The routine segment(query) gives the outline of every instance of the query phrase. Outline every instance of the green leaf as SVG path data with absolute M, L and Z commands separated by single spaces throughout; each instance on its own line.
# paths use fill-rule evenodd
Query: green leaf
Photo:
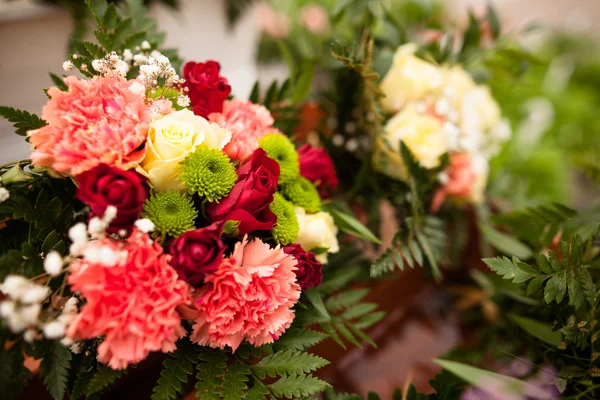
M 483 261 L 487 265 L 495 272 L 499 275 L 503 276 L 503 279 L 511 280 L 515 283 L 521 283 L 535 277 L 537 275 L 531 272 L 531 271 L 535 272 L 535 270 L 529 268 L 525 268 L 526 264 L 521 262 L 518 258 L 514 257 L 512 261 L 506 257 L 497 257 L 495 258 L 484 258 Z
M 329 313 L 328 313 L 323 301 L 321 294 L 317 287 L 308 290 L 303 294 L 310 302 L 325 318 L 330 319 Z
M 222 384 L 221 379 L 225 374 L 227 355 L 223 352 L 217 351 L 215 352 L 201 352 L 198 357 L 200 362 L 197 365 L 198 372 L 196 376 L 198 380 L 195 387 L 198 391 L 197 392 L 196 397 L 205 400 L 216 400 L 220 399 L 221 387 Z
M 250 369 L 247 365 L 237 362 L 228 368 L 228 370 L 223 379 L 223 383 L 222 398 L 225 400 L 237 400 L 245 398 L 245 393 L 247 389 L 248 376 L 250 373 Z
M 337 312 L 356 304 L 364 298 L 369 292 L 369 288 L 362 288 L 360 289 L 354 289 L 346 290 L 342 292 L 336 294 L 327 299 L 327 308 L 333 312 Z
M 566 293 L 567 288 L 566 283 L 566 271 L 553 275 L 547 283 L 545 289 L 544 293 L 544 297 L 545 301 L 549 304 L 553 301 L 560 303 L 563 299 Z
M 43 120 L 36 115 L 23 110 L 19 110 L 11 107 L 0 106 L 0 116 L 11 122 L 16 130 L 15 133 L 21 136 L 26 136 L 28 131 L 38 129 L 46 125 L 46 121 Z
M 303 328 L 290 328 L 276 341 L 275 345 L 279 348 L 294 350 L 303 350 L 319 343 L 328 336 L 324 333 Z
M 417 182 L 427 182 L 429 178 L 429 173 L 427 169 L 420 165 L 412 152 L 404 142 L 400 140 L 400 153 L 408 174 L 410 178 L 411 177 Z
M 267 375 L 273 377 L 277 375 L 282 376 L 295 374 L 310 373 L 330 363 L 322 358 L 305 352 L 285 351 L 280 351 L 266 357 L 261 360 L 256 364 L 251 366 L 252 370 L 262 379 Z
M 512 314 L 508 314 L 509 318 L 529 334 L 542 341 L 554 347 L 559 347 L 562 341 L 562 336 L 560 332 L 552 330 L 552 326 L 548 324 L 524 317 Z
M 259 81 L 256 81 L 253 86 L 249 97 L 249 101 L 253 103 L 258 104 L 260 100 L 260 85 Z
M 451 373 L 446 370 L 442 370 L 442 372 L 436 375 L 433 379 L 429 380 L 430 386 L 434 389 L 436 393 L 435 400 L 454 400 L 459 398 L 462 391 L 462 387 L 464 386 L 463 381 Z
M 435 359 L 434 362 L 450 372 L 456 375 L 467 382 L 486 390 L 493 385 L 495 393 L 502 392 L 523 396 L 538 398 L 547 398 L 548 396 L 544 390 L 526 382 L 510 377 L 484 370 L 457 362 Z
M 282 40 L 278 40 L 277 43 L 282 57 L 288 69 L 288 76 L 295 77 L 297 73 L 296 67 L 296 63 L 290 50 L 286 43 Z
M 492 32 L 493 38 L 498 38 L 500 34 L 500 22 L 494 8 L 491 3 L 488 3 L 487 12 L 487 18 L 491 28 Z
M 294 90 L 292 94 L 290 99 L 292 104 L 296 104 L 303 100 L 307 98 L 311 91 L 315 65 L 313 62 L 305 62 L 300 71 L 300 74 L 295 84 Z
M 56 75 L 52 73 L 49 73 L 50 77 L 54 84 L 59 90 L 63 91 L 67 91 L 68 89 L 68 87 L 64 82 L 63 78 Z
M 268 389 L 259 381 L 255 381 L 253 387 L 248 391 L 246 396 L 246 400 L 266 400 L 267 398 L 266 396 L 270 393 Z
M 274 383 L 269 385 L 268 386 L 275 396 L 280 397 L 285 397 L 289 398 L 305 396 L 310 396 L 323 391 L 329 386 L 329 384 L 311 375 L 291 375 L 289 376 L 283 377 Z
M 70 350 L 65 347 L 57 341 L 53 341 L 47 343 L 42 356 L 42 361 L 40 365 L 40 374 L 48 391 L 55 400 L 63 400 L 66 390 L 69 370 L 72 357 Z
M 157 384 L 153 389 L 152 400 L 167 400 L 176 399 L 183 389 L 188 380 L 189 376 L 194 372 L 194 366 L 190 360 L 190 358 L 195 356 L 196 352 L 188 346 L 182 346 L 181 340 L 178 344 L 178 348 L 175 352 L 170 354 L 168 358 L 163 361 L 163 369 L 160 374 Z
M 114 29 L 119 19 L 118 11 L 114 3 L 110 3 L 106 9 L 105 13 L 103 15 L 102 22 L 101 26 L 106 29 Z
M 122 376 L 125 370 L 114 370 L 109 367 L 104 365 L 100 365 L 97 371 L 91 379 L 88 387 L 86 391 L 86 394 L 88 397 L 96 393 L 98 393 L 109 386 L 116 381 L 116 379 Z
M 543 284 L 548 278 L 547 276 L 540 276 L 535 278 L 530 281 L 527 287 L 526 294 L 528 296 L 530 296 L 540 290 Z
M 327 212 L 331 214 L 337 227 L 342 231 L 349 234 L 372 242 L 377 244 L 381 244 L 381 242 L 370 230 L 354 217 L 339 210 L 333 207 L 326 207 Z
M 528 246 L 511 236 L 496 230 L 488 225 L 480 224 L 479 227 L 485 238 L 493 247 L 506 254 L 513 255 L 519 258 L 524 259 L 530 258 L 532 255 L 532 251 Z
M 22 393 L 31 377 L 31 373 L 25 364 L 22 340 L 15 343 L 7 349 L 4 345 L 0 347 L 0 392 L 3 398 L 9 400 L 17 400 L 22 398 Z M 0 343 L 5 344 L 5 339 L 0 337 Z

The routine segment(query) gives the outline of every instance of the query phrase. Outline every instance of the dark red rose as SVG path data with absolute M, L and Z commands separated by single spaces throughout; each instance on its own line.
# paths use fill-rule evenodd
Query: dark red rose
M 269 230 L 273 228 L 277 220 L 276 215 L 269 209 L 276 191 L 280 172 L 279 165 L 276 161 L 268 157 L 265 151 L 258 148 L 252 155 L 252 159 L 237 170 L 238 180 L 227 197 L 216 203 L 209 204 L 206 211 L 211 221 L 239 221 L 238 234 L 242 235 L 257 230 Z
M 148 197 L 148 188 L 143 177 L 133 171 L 126 171 L 105 164 L 101 164 L 92 169 L 76 176 L 76 181 L 79 186 L 76 195 L 78 199 L 89 206 L 91 211 L 91 216 L 103 216 L 107 207 L 111 205 L 117 208 L 117 214 L 107 230 L 112 233 L 117 233 L 123 229 L 129 231 L 135 222 L 140 216 L 144 203 Z
M 301 175 L 315 184 L 322 198 L 328 197 L 337 186 L 339 182 L 338 181 L 332 159 L 324 149 L 314 147 L 309 144 L 306 144 L 298 149 L 300 164 L 300 171 Z
M 180 278 L 196 288 L 202 286 L 206 274 L 215 271 L 220 264 L 227 246 L 222 242 L 221 237 L 225 223 L 213 223 L 212 225 L 184 233 L 172 241 L 169 249 L 169 253 L 172 257 L 170 263 L 177 271 Z
M 284 252 L 293 256 L 298 261 L 296 273 L 297 282 L 303 291 L 315 286 L 321 284 L 323 275 L 322 272 L 322 264 L 316 260 L 314 253 L 305 251 L 299 244 L 291 244 L 283 248 Z
M 231 88 L 226 78 L 219 75 L 220 69 L 220 64 L 212 59 L 203 63 L 187 62 L 183 69 L 183 74 L 186 81 L 184 86 L 188 88 L 188 96 L 190 99 L 192 109 L 195 114 L 205 118 L 212 113 L 221 112 L 225 101 L 231 92 Z

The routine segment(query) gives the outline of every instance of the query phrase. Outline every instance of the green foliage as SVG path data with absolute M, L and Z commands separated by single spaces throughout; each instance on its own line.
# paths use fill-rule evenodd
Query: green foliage
M 492 270 L 506 279 L 511 280 L 515 283 L 521 283 L 529 281 L 528 294 L 536 293 L 545 283 L 544 292 L 544 299 L 548 304 L 554 301 L 560 304 L 566 296 L 570 305 L 578 309 L 582 306 L 587 297 L 589 301 L 593 301 L 590 296 L 596 291 L 595 286 L 591 280 L 589 273 L 582 263 L 586 243 L 582 242 L 580 237 L 575 235 L 571 243 L 561 241 L 559 247 L 563 259 L 562 263 L 553 251 L 549 250 L 547 255 L 539 254 L 537 265 L 532 265 L 522 262 L 516 256 L 511 260 L 506 257 L 488 258 L 483 260 Z M 591 287 L 591 292 L 586 292 L 585 287 Z
M 29 369 L 24 365 L 23 340 L 13 343 L 8 349 L 3 346 L 0 347 L 0 392 L 5 399 L 10 400 L 16 400 L 20 398 L 22 392 L 31 376 Z M 4 344 L 5 336 L 0 330 L 0 338 Z
M 370 230 L 348 212 L 345 212 L 331 205 L 324 205 L 325 210 L 331 214 L 336 225 L 341 231 L 361 239 L 367 240 L 380 245 L 381 241 Z
M 272 377 L 290 375 L 299 375 L 312 372 L 330 363 L 328 361 L 320 357 L 307 353 L 291 351 L 280 351 L 267 356 L 251 367 L 259 378 L 264 379 L 265 375 Z
M 62 400 L 67 390 L 68 370 L 69 370 L 72 357 L 70 350 L 57 341 L 45 342 L 36 343 L 36 347 L 35 352 L 36 358 L 43 358 L 40 367 L 40 374 L 49 393 L 56 400 Z
M 230 28 L 233 28 L 234 26 L 243 15 L 243 14 L 247 12 L 256 1 L 257 0 L 225 0 L 225 9 L 228 23 Z
M 104 365 L 100 365 L 97 370 L 92 377 L 90 381 L 86 391 L 86 395 L 89 396 L 100 392 L 111 385 L 113 383 L 121 376 L 123 375 L 124 371 L 122 370 L 115 370 L 109 367 Z
M 194 372 L 194 365 L 197 361 L 197 352 L 195 347 L 185 340 L 181 340 L 177 343 L 178 349 L 174 352 L 169 354 L 168 358 L 163 361 L 163 369 L 157 382 L 157 385 L 153 388 L 152 400 L 165 400 L 176 399 L 182 392 L 184 386 L 188 381 L 189 376 Z
M 21 136 L 26 136 L 28 131 L 40 128 L 46 125 L 46 122 L 36 115 L 23 110 L 19 110 L 11 107 L 0 106 L 0 116 L 11 122 L 16 130 L 15 133 Z
M 311 396 L 324 390 L 328 385 L 327 383 L 311 375 L 289 375 L 281 378 L 274 383 L 267 386 L 273 394 L 278 397 L 283 397 L 290 398 Z
M 212 399 L 220 399 L 219 395 L 221 391 L 221 379 L 225 374 L 226 363 L 227 355 L 222 352 L 203 352 L 199 354 L 199 362 L 197 365 L 198 372 L 196 376 L 197 382 L 195 386 L 198 392 L 197 391 L 196 397 L 209 400 Z
M 290 328 L 280 337 L 275 344 L 278 349 L 291 350 L 297 350 L 299 351 L 304 350 L 319 343 L 329 336 L 323 333 L 305 328 Z
M 555 347 L 559 347 L 561 345 L 562 339 L 560 332 L 554 331 L 550 325 L 525 317 L 514 315 L 509 315 L 509 318 L 529 334 L 535 337 L 543 342 Z

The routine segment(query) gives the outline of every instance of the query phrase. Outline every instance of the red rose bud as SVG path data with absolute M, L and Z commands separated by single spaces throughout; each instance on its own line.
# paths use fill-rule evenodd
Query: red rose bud
M 142 176 L 132 171 L 126 171 L 104 164 L 101 164 L 74 177 L 79 187 L 75 196 L 90 207 L 91 213 L 90 217 L 95 216 L 102 217 L 109 204 L 117 208 L 117 214 L 107 230 L 112 233 L 117 233 L 123 229 L 129 231 L 136 220 L 140 217 L 144 203 L 148 197 L 148 189 Z
M 295 270 L 297 281 L 303 291 L 315 286 L 321 284 L 323 275 L 322 272 L 322 264 L 316 260 L 314 253 L 305 251 L 299 244 L 293 244 L 283 247 L 284 252 L 293 256 L 297 261 L 297 270 Z
M 211 221 L 239 221 L 237 234 L 241 235 L 258 230 L 269 230 L 273 228 L 277 220 L 276 215 L 271 211 L 270 206 L 277 188 L 279 176 L 279 164 L 274 160 L 268 157 L 265 151 L 258 148 L 253 154 L 251 160 L 238 169 L 238 180 L 227 197 L 223 199 L 218 203 L 210 203 L 205 210 Z
M 231 92 L 231 88 L 226 78 L 219 75 L 220 69 L 220 64 L 212 59 L 204 63 L 200 63 L 190 62 L 186 63 L 183 69 L 183 74 L 186 81 L 184 86 L 188 88 L 187 94 L 190 99 L 192 109 L 195 114 L 206 119 L 210 113 L 222 112 L 224 102 Z
M 306 144 L 298 149 L 300 165 L 300 174 L 307 179 L 315 184 L 319 193 L 322 198 L 327 198 L 338 185 L 338 181 L 332 159 L 324 149 L 314 147 L 309 144 Z
M 213 223 L 212 225 L 184 233 L 172 241 L 168 251 L 172 256 L 170 264 L 178 273 L 180 278 L 196 288 L 201 287 L 207 274 L 215 271 L 220 264 L 227 246 L 222 242 L 221 237 L 224 227 L 224 223 Z

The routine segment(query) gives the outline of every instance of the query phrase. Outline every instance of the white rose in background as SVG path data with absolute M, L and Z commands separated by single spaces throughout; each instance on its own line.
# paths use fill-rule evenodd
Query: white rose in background
M 300 244 L 305 251 L 311 251 L 315 249 L 327 249 L 327 251 L 315 256 L 320 263 L 326 264 L 328 259 L 328 253 L 337 253 L 339 250 L 339 245 L 337 237 L 338 229 L 334 222 L 333 218 L 328 212 L 320 212 L 313 214 L 307 214 L 303 208 L 296 207 L 295 210 L 299 225 L 299 233 L 296 243 Z
M 443 83 L 443 75 L 441 70 L 436 66 L 415 56 L 417 45 L 413 43 L 409 43 L 397 48 L 392 65 L 380 84 L 380 88 L 385 96 L 380 103 L 386 112 L 399 112 L 407 102 L 411 101 L 424 99 L 427 95 L 431 93 L 436 89 L 440 88 Z
M 400 141 L 404 142 L 414 155 L 416 160 L 425 168 L 434 168 L 440 165 L 440 157 L 448 151 L 447 138 L 443 130 L 443 125 L 440 119 L 428 114 L 418 112 L 414 104 L 409 104 L 399 113 L 389 120 L 384 129 L 383 134 L 376 139 L 373 160 L 375 169 L 393 178 L 401 180 L 406 179 L 406 173 L 405 166 L 400 153 Z
M 158 192 L 169 189 L 184 190 L 182 182 L 178 179 L 180 163 L 198 147 L 202 145 L 215 149 L 222 149 L 231 139 L 231 133 L 218 125 L 196 115 L 190 110 L 185 109 L 173 112 L 156 119 L 150 124 L 148 135 L 148 152 L 142 163 L 140 173 L 148 177 Z
M 461 108 L 460 112 L 461 116 L 460 127 L 466 131 L 475 130 L 473 131 L 487 132 L 501 120 L 501 113 L 499 105 L 492 96 L 489 88 L 483 85 L 479 85 L 464 95 L 461 102 Z

